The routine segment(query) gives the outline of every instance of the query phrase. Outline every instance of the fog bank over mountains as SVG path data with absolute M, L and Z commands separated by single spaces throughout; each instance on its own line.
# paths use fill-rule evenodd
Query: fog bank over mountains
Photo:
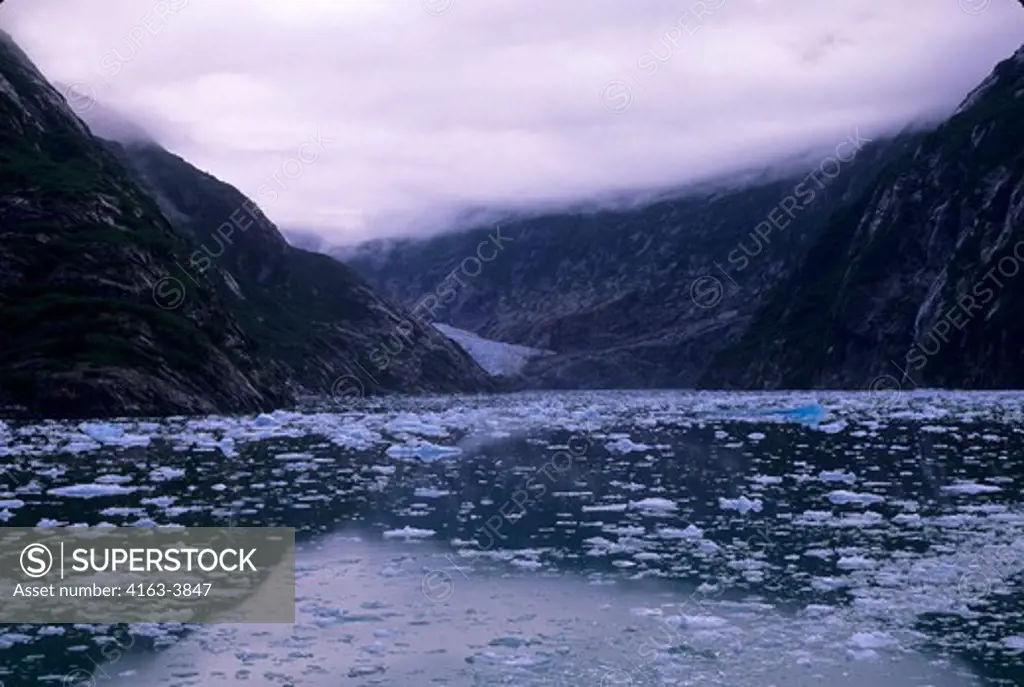
M 999 60 L 1024 41 L 1017 2 L 906 0 L 897 4 L 857 0 L 828 5 L 812 1 L 714 0 L 671 5 L 652 0 L 627 5 L 608 0 L 554 7 L 539 0 L 491 0 L 485 4 L 446 0 L 386 3 L 309 1 L 297 6 L 258 0 L 203 3 L 175 0 L 143 6 L 131 0 L 106 0 L 102 14 L 81 0 L 4 2 L 0 22 L 52 79 L 72 86 L 135 122 L 167 148 L 254 196 L 311 136 L 321 133 L 330 143 L 316 161 L 284 186 L 267 212 L 278 224 L 315 232 L 336 245 L 395 234 L 438 231 L 466 209 L 553 206 L 674 188 L 832 148 L 856 130 L 871 138 L 948 115 Z

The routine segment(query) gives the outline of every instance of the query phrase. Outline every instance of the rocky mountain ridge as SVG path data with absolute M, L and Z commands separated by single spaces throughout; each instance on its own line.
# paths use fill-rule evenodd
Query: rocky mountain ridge
M 1024 384 L 1024 279 L 1019 275 L 1024 254 L 1024 56 L 1024 46 L 968 96 L 954 115 L 889 167 L 853 206 L 834 215 L 797 269 L 777 289 L 741 339 L 720 351 L 700 381 L 706 386 L 752 388 L 885 388 L 896 391 L 920 387 L 983 388 L 1022 388 Z
M 491 388 L 488 376 L 460 349 L 427 325 L 412 327 L 402 356 L 394 356 L 388 368 L 368 376 L 361 365 L 373 349 L 392 338 L 409 317 L 399 308 L 375 295 L 362 281 L 333 259 L 291 248 L 258 209 L 241 194 L 152 145 L 137 153 L 128 147 L 100 142 L 8 35 L 0 32 L 0 319 L 0 407 L 4 416 L 94 416 L 257 411 L 286 406 L 301 392 L 325 393 L 342 388 L 344 395 L 382 391 L 471 391 Z M 251 232 L 237 231 L 229 246 L 215 248 L 215 234 L 234 221 L 251 222 Z M 197 254 L 208 254 L 209 268 L 196 270 Z M 250 220 L 244 220 L 243 208 L 252 208 Z
M 703 188 L 636 208 L 552 214 L 500 224 L 507 247 L 490 263 L 476 259 L 476 250 L 496 231 L 493 225 L 428 238 L 379 241 L 336 253 L 377 288 L 412 309 L 454 273 L 466 284 L 437 310 L 438 321 L 499 341 L 555 351 L 555 355 L 530 360 L 516 384 L 534 388 L 691 387 L 715 351 L 741 335 L 767 292 L 787 274 L 829 214 L 842 204 L 853 201 L 888 162 L 917 141 L 920 133 L 911 131 L 889 140 L 869 141 L 854 132 L 810 169 L 746 177 L 731 186 Z

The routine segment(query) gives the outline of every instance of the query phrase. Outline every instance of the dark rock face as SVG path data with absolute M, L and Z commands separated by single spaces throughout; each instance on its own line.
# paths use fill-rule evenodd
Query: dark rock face
M 199 247 L 245 200 L 237 192 L 227 213 L 203 205 L 202 188 L 219 182 L 182 168 L 173 174 L 182 188 L 159 183 L 164 205 L 169 197 L 194 213 L 171 223 L 119 160 L 90 132 L 8 36 L 0 32 L 0 319 L 0 407 L 3 415 L 86 416 L 256 411 L 289 404 L 299 390 L 330 391 L 332 375 L 355 369 L 358 355 L 366 355 L 402 316 L 334 260 L 289 248 L 268 221 L 233 244 L 236 252 L 205 274 L 183 274 Z M 473 390 L 487 385 L 486 375 L 446 338 L 417 331 L 407 352 L 373 381 L 360 382 L 365 390 Z M 241 290 L 251 279 L 264 285 L 264 289 Z
M 271 365 L 282 375 L 307 390 L 328 393 L 345 387 L 370 393 L 389 391 L 422 392 L 454 392 L 492 389 L 493 383 L 462 349 L 391 302 L 379 297 L 344 264 L 325 255 L 291 246 L 258 207 L 236 189 L 203 172 L 158 146 L 140 143 L 124 145 L 109 144 L 142 186 L 152 194 L 178 231 L 199 246 L 182 265 L 185 285 L 206 280 L 217 283 L 242 325 L 261 345 Z
M 694 189 L 687 195 L 630 209 L 538 217 L 500 224 L 501 251 L 495 250 L 495 226 L 425 239 L 374 242 L 336 253 L 376 287 L 411 309 L 440 292 L 439 285 L 458 280 L 454 293 L 433 312 L 436 319 L 492 339 L 556 351 L 556 355 L 534 359 L 517 384 L 534 388 L 691 387 L 714 352 L 742 334 L 768 291 L 786 275 L 833 210 L 856 198 L 888 161 L 919 138 L 909 133 L 893 140 L 869 142 L 854 137 L 837 151 L 840 158 L 819 166 L 820 156 L 798 172 L 735 181 L 731 188 Z
M 974 388 L 1022 388 L 1024 382 L 1024 186 L 1024 48 L 999 66 L 948 121 L 891 165 L 855 205 L 834 215 L 798 269 L 777 290 L 740 341 L 720 352 L 702 379 L 703 385 L 754 388 L 832 387 L 912 390 L 915 386 Z
M 256 410 L 286 402 L 291 396 L 282 379 L 259 368 L 255 347 L 212 288 L 203 285 L 195 297 L 175 310 L 162 308 L 153 298 L 154 289 L 166 284 L 175 263 L 187 257 L 189 246 L 177 236 L 156 207 L 70 111 L 64 101 L 6 35 L 0 34 L 0 318 L 0 403 L 10 411 L 51 415 L 96 415 L 158 411 L 205 412 L 219 409 Z

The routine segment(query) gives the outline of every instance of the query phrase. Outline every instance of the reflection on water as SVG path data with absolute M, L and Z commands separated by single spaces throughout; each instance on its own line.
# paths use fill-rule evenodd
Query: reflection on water
M 645 392 L 390 399 L 359 407 L 251 417 L 0 426 L 0 520 L 9 526 L 181 524 L 297 527 L 299 531 L 297 626 L 0 626 L 0 679 L 5 687 L 45 684 L 290 685 L 754 685 L 910 685 L 1023 684 L 1024 456 L 1022 399 L 1012 394 L 918 394 L 880 400 L 870 393 L 824 396 L 812 422 L 763 410 L 807 405 L 805 396 L 654 393 Z
M 712 598 L 663 582 L 601 582 L 570 574 L 525 574 L 494 566 L 456 566 L 434 545 L 369 544 L 356 537 L 334 535 L 311 544 L 300 557 L 297 625 L 210 627 L 153 660 L 133 656 L 118 667 L 133 672 L 113 685 L 187 684 L 323 686 L 345 684 L 406 685 L 680 685 L 684 684 L 886 686 L 931 685 L 935 687 L 976 685 L 964 669 L 899 648 L 894 637 L 866 634 L 859 639 L 861 649 L 886 649 L 884 661 L 851 660 L 849 642 L 859 628 L 814 612 L 786 616 L 762 605 Z

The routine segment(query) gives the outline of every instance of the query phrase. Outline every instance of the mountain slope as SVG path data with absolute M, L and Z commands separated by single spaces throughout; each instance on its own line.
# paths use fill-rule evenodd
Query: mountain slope
M 219 284 L 242 325 L 264 346 L 271 366 L 308 391 L 328 393 L 342 376 L 363 391 L 448 392 L 485 390 L 494 387 L 487 374 L 461 349 L 431 327 L 412 318 L 398 306 L 379 297 L 345 265 L 325 255 L 293 247 L 254 203 L 233 187 L 201 171 L 155 144 L 138 142 L 119 144 L 112 142 L 108 145 L 156 200 L 178 232 L 200 245 L 181 266 L 188 276 L 181 279 L 186 288 L 203 281 Z
M 212 289 L 202 286 L 196 297 L 175 312 L 161 308 L 153 299 L 154 289 L 166 284 L 175 262 L 184 259 L 190 249 L 169 226 L 157 208 L 69 110 L 65 102 L 5 33 L 0 32 L 0 318 L 0 406 L 9 414 L 69 415 L 154 412 L 197 412 L 270 408 L 291 398 L 283 379 L 257 366 L 258 346 L 245 334 Z
M 502 224 L 498 234 L 502 250 L 496 251 L 493 226 L 419 240 L 374 242 L 337 253 L 377 288 L 410 307 L 441 291 L 440 285 L 455 282 L 454 296 L 444 296 L 436 320 L 497 340 L 555 351 L 555 355 L 531 359 L 519 383 L 526 386 L 548 388 L 605 387 L 690 387 L 715 350 L 741 334 L 763 296 L 795 262 L 811 236 L 835 207 L 856 197 L 888 160 L 918 139 L 918 134 L 908 134 L 889 141 L 866 142 L 860 138 L 840 150 L 845 162 L 810 180 L 807 172 L 823 158 L 791 167 L 800 171 L 734 181 L 732 187 L 695 188 L 688 195 L 636 207 L 602 211 L 555 214 Z M 763 223 L 782 214 L 781 203 L 799 193 L 801 200 L 784 230 L 774 229 L 764 241 L 753 233 Z M 713 305 L 704 301 L 699 288 L 714 274 L 726 291 Z M 716 263 L 728 265 L 728 277 L 719 273 Z
M 291 404 L 299 393 L 489 389 L 489 377 L 459 348 L 428 326 L 409 327 L 403 313 L 375 295 L 362 281 L 329 257 L 291 248 L 245 196 L 159 149 L 150 150 L 146 177 L 126 168 L 129 150 L 97 140 L 11 39 L 0 31 L 0 318 L 0 415 L 86 416 L 257 411 Z M 404 336 L 402 355 L 392 355 L 386 367 L 368 375 L 359 364 L 397 336 Z M 216 232 L 226 222 L 237 221 L 243 208 L 253 208 L 252 228 L 235 234 L 226 250 L 218 248 Z
M 702 379 L 703 385 L 764 388 L 816 386 L 862 388 L 888 381 L 886 385 L 985 388 L 1021 388 L 1024 384 L 1024 276 L 1019 275 L 1024 259 L 1024 59 L 1024 48 L 999 65 L 949 121 L 932 133 L 881 177 L 854 207 L 835 215 L 798 270 L 776 291 L 743 338 L 720 353 Z

